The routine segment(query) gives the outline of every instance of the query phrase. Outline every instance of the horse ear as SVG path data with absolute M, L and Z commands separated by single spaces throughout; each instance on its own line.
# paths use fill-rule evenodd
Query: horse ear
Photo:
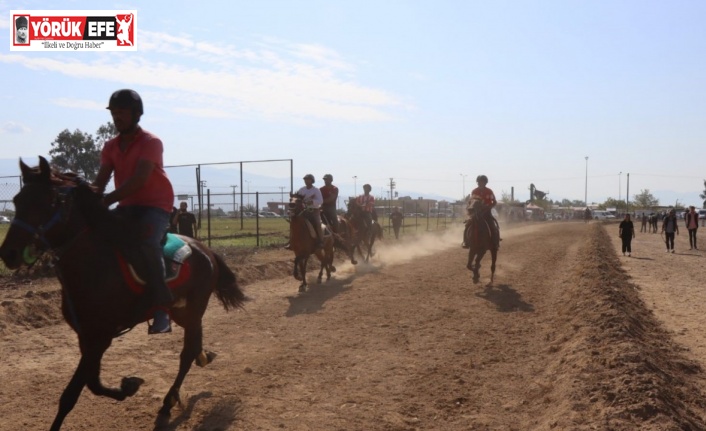
M 21 158 L 20 158 L 19 162 L 23 180 L 25 180 L 33 173 L 31 168 L 23 162 Z
M 41 180 L 45 180 L 48 182 L 50 178 L 51 170 L 50 166 L 48 162 L 44 157 L 40 156 L 39 157 L 40 178 Z

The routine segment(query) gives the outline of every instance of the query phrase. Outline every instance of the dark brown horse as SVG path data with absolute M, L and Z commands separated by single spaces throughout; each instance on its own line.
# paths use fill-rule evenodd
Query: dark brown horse
M 483 207 L 482 202 L 477 199 L 473 199 L 469 202 L 468 209 L 469 218 L 466 222 L 464 234 L 465 243 L 469 246 L 467 268 L 473 272 L 473 282 L 478 283 L 480 278 L 479 271 L 481 266 L 480 263 L 487 251 L 490 250 L 491 256 L 491 275 L 490 284 L 492 285 L 495 271 L 498 249 L 498 244 L 499 238 L 495 237 L 500 234 L 496 221 L 489 221 L 490 217 L 487 214 L 488 209 Z
M 35 261 L 37 253 L 50 252 L 54 255 L 56 273 L 61 284 L 63 317 L 78 336 L 81 358 L 72 378 L 61 396 L 58 411 L 50 430 L 58 431 L 86 385 L 95 395 L 104 396 L 120 401 L 135 394 L 144 381 L 137 377 L 124 377 L 119 388 L 107 387 L 100 381 L 101 360 L 113 339 L 149 317 L 152 311 L 142 307 L 144 289 L 134 277 L 126 274 L 127 264 L 118 250 L 127 244 L 120 244 L 120 238 L 129 238 L 130 234 L 123 226 L 129 224 L 119 219 L 101 205 L 99 197 L 81 180 L 74 176 L 52 172 L 46 160 L 40 157 L 39 168 L 31 168 L 19 161 L 24 185 L 13 200 L 16 210 L 16 215 L 0 248 L 0 257 L 8 268 L 15 269 Z M 216 355 L 202 348 L 202 317 L 213 292 L 226 310 L 241 307 L 245 298 L 238 286 L 234 275 L 221 258 L 196 240 L 181 237 L 191 250 L 191 255 L 183 260 L 175 277 L 169 283 L 176 300 L 169 312 L 174 322 L 184 328 L 184 340 L 176 379 L 164 398 L 157 420 L 168 423 L 171 409 L 176 403 L 181 403 L 179 390 L 193 362 L 205 367 Z M 139 309 L 146 311 L 137 315 Z
M 306 292 L 308 286 L 306 278 L 306 271 L 309 258 L 314 253 L 321 263 L 321 268 L 316 281 L 321 284 L 324 270 L 326 271 L 328 281 L 331 277 L 331 273 L 336 271 L 333 261 L 334 256 L 333 247 L 334 239 L 329 230 L 322 226 L 322 232 L 324 232 L 324 248 L 317 248 L 317 240 L 313 226 L 306 215 L 308 210 L 304 204 L 302 195 L 296 194 L 291 194 L 289 206 L 290 226 L 290 238 L 289 247 L 295 254 L 293 274 L 294 278 L 302 282 L 299 288 L 299 293 Z
M 354 247 L 358 250 L 365 262 L 375 255 L 373 249 L 376 239 L 383 240 L 383 231 L 381 226 L 374 220 L 370 226 L 365 221 L 364 209 L 358 204 L 354 198 L 351 198 L 348 203 L 348 209 L 346 213 L 346 218 L 355 231 L 354 239 L 352 243 Z M 364 253 L 362 248 L 364 248 Z

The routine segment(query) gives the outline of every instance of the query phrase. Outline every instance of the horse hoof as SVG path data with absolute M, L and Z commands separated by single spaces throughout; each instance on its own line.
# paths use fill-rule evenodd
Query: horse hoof
M 121 390 L 125 395 L 125 396 L 129 397 L 135 394 L 139 389 L 141 385 L 145 382 L 144 379 L 137 377 L 124 377 L 121 382 Z
M 300 285 L 298 291 L 299 293 L 303 293 L 306 292 L 306 285 Z
M 295 280 L 302 281 L 302 277 L 297 274 L 294 275 Z
M 356 260 L 351 260 L 351 262 L 353 265 L 357 265 L 358 263 L 358 261 Z
M 330 271 L 333 273 L 337 272 L 336 271 L 336 267 L 332 265 Z M 330 277 L 331 276 L 327 277 L 330 278 Z
M 165 428 L 169 425 L 170 417 L 170 411 L 167 409 L 165 413 L 164 411 L 167 407 L 162 407 L 159 412 L 157 417 L 155 420 L 155 429 L 164 428 Z

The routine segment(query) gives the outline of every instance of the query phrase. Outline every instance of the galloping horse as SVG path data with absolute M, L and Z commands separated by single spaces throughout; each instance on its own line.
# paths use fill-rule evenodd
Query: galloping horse
M 330 221 L 327 220 L 325 214 L 322 212 L 322 221 L 332 233 L 334 241 L 334 248 L 343 251 L 349 257 L 351 264 L 355 265 L 358 263 L 355 259 L 354 254 L 355 250 L 352 244 L 354 231 L 348 220 L 338 214 L 337 217 L 338 227 L 336 232 L 332 227 Z
M 466 222 L 464 234 L 465 243 L 469 246 L 469 250 L 467 268 L 473 272 L 473 282 L 477 284 L 480 278 L 479 272 L 480 266 L 480 262 L 489 249 L 491 253 L 491 275 L 490 284 L 494 283 L 493 282 L 498 250 L 498 241 L 495 235 L 499 235 L 499 231 L 497 225 L 491 226 L 481 212 L 488 210 L 482 208 L 482 202 L 477 199 L 472 199 L 469 203 L 468 210 L 469 218 Z
M 15 269 L 25 264 L 31 265 L 39 252 L 53 252 L 56 272 L 61 285 L 63 317 L 78 336 L 81 358 L 72 378 L 61 396 L 58 411 L 50 430 L 59 431 L 65 418 L 75 405 L 83 388 L 87 386 L 95 395 L 108 397 L 120 401 L 135 394 L 144 380 L 137 377 L 124 377 L 119 388 L 105 387 L 100 380 L 101 360 L 113 339 L 151 316 L 151 311 L 142 306 L 144 288 L 131 272 L 121 250 L 130 245 L 120 241 L 131 236 L 128 221 L 119 219 L 102 206 L 98 197 L 83 180 L 74 175 L 52 172 L 47 161 L 40 156 L 39 168 L 31 168 L 19 161 L 24 185 L 13 200 L 16 210 L 16 215 L 0 248 L 0 257 L 8 268 Z M 177 377 L 165 397 L 157 419 L 161 422 L 168 421 L 171 408 L 177 403 L 181 403 L 179 390 L 193 362 L 203 367 L 212 361 L 216 354 L 202 349 L 202 318 L 213 291 L 226 310 L 242 307 L 245 297 L 222 258 L 197 241 L 186 237 L 177 237 L 182 263 L 168 265 L 176 270 L 168 283 L 176 300 L 169 310 L 173 321 L 184 328 L 184 338 Z M 144 310 L 140 315 L 134 310 Z
M 383 239 L 383 228 L 375 221 L 368 227 L 364 219 L 363 208 L 357 203 L 355 199 L 350 199 L 348 203 L 348 209 L 346 213 L 346 218 L 357 232 L 354 236 L 353 245 L 359 252 L 366 263 L 370 258 L 374 256 L 373 247 L 376 239 Z M 365 248 L 365 254 L 361 248 L 361 243 Z
M 322 225 L 322 232 L 326 232 L 329 234 L 324 234 L 324 248 L 317 248 L 317 240 L 315 230 L 310 221 L 307 220 L 306 213 L 308 210 L 304 204 L 302 195 L 296 194 L 291 194 L 289 206 L 290 224 L 290 248 L 295 254 L 294 267 L 293 274 L 295 279 L 302 281 L 299 290 L 300 293 L 305 292 L 308 286 L 306 278 L 306 271 L 309 258 L 314 253 L 321 263 L 321 268 L 317 279 L 318 283 L 321 283 L 324 270 L 326 270 L 327 280 L 331 278 L 331 273 L 336 271 L 333 261 L 334 256 L 333 249 L 333 237 Z

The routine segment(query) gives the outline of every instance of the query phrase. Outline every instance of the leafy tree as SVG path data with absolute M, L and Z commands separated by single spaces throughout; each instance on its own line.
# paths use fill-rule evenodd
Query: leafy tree
M 638 208 L 643 208 L 645 209 L 655 207 L 659 205 L 659 200 L 652 195 L 648 189 L 643 189 L 645 190 L 641 190 L 639 194 L 634 195 L 632 204 Z
M 81 175 L 90 181 L 94 178 L 98 171 L 100 160 L 100 150 L 92 136 L 77 129 L 73 133 L 66 129 L 56 137 L 55 141 L 51 143 L 52 148 L 49 152 L 51 159 L 51 164 L 55 167 L 61 170 L 71 171 Z
M 512 199 L 510 194 L 503 190 L 501 193 L 501 197 L 500 202 L 508 204 L 519 204 L 520 202 L 516 199 Z
M 599 205 L 599 209 L 600 208 L 604 210 L 608 208 L 616 208 L 619 212 L 621 211 L 625 211 L 627 207 L 626 202 L 623 200 L 617 200 L 613 198 L 608 198 L 605 202 Z
M 700 198 L 704 199 L 703 206 L 703 208 L 706 208 L 706 180 L 704 180 L 704 192 L 699 195 L 700 197 Z
M 92 135 L 82 132 L 78 129 L 71 133 L 67 128 L 61 132 L 51 144 L 52 148 L 49 152 L 51 164 L 58 169 L 77 173 L 83 176 L 88 180 L 94 179 L 100 165 L 100 153 L 105 143 L 118 134 L 112 121 L 98 127 L 95 139 Z
M 99 149 L 102 149 L 105 143 L 106 142 L 116 136 L 118 133 L 114 125 L 114 123 L 110 122 L 106 122 L 105 124 L 100 126 L 96 132 L 96 144 Z

